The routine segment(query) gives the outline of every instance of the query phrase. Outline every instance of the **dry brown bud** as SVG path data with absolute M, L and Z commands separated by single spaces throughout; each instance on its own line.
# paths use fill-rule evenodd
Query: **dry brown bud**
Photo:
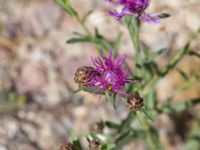
M 89 142 L 89 146 L 90 150 L 100 150 L 101 143 L 97 140 L 92 140 Z
M 142 108 L 144 104 L 143 99 L 139 94 L 140 93 L 135 92 L 137 93 L 131 94 L 131 95 L 127 97 L 127 105 L 130 110 L 135 111 L 136 111 Z
M 77 150 L 75 146 L 73 144 L 69 143 L 67 144 L 65 144 L 61 146 L 59 150 Z

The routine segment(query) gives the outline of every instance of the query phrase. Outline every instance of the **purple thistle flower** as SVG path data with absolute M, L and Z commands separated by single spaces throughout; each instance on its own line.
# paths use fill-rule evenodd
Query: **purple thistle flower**
M 115 53 L 113 56 L 112 50 L 109 51 L 109 55 L 108 57 L 103 54 L 103 57 L 101 58 L 92 59 L 92 60 L 94 67 L 101 75 L 99 76 L 94 77 L 92 81 L 90 81 L 90 83 L 86 84 L 91 88 L 97 88 L 98 90 L 97 92 L 103 93 L 108 92 L 111 94 L 127 95 L 127 94 L 124 89 L 125 85 L 125 84 L 129 82 L 127 78 L 131 75 L 129 74 L 125 68 L 123 68 L 123 64 L 125 63 L 126 57 L 124 56 L 119 56 L 118 59 Z
M 159 21 L 159 17 L 157 15 L 153 14 L 146 13 L 145 11 L 148 7 L 150 2 L 150 0 L 105 0 L 108 2 L 115 2 L 123 7 L 121 11 L 119 13 L 117 10 L 109 11 L 109 14 L 113 16 L 114 17 L 119 20 L 125 16 L 126 15 L 137 15 L 141 21 L 151 23 L 157 23 Z

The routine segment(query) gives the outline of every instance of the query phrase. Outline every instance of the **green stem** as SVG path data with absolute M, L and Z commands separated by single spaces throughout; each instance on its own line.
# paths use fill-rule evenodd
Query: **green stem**
M 151 122 L 152 124 L 154 121 L 150 115 L 148 114 L 144 108 L 141 109 L 141 110 L 144 114 Z
M 157 139 L 157 136 L 155 140 L 155 134 L 154 136 L 151 132 L 151 129 L 152 131 L 151 126 L 146 119 L 144 115 L 146 115 L 141 112 L 143 111 L 137 111 L 137 113 L 136 111 L 137 117 L 139 121 L 139 122 L 141 125 L 142 129 L 145 134 L 146 142 L 149 148 L 149 149 L 154 150 L 159 149 L 159 143 L 158 145 L 159 139 Z
M 193 40 L 197 38 L 200 32 L 200 28 L 195 32 L 193 33 L 191 37 L 187 43 L 182 49 L 178 51 L 168 64 L 160 71 L 157 72 L 159 73 L 154 74 L 153 77 L 144 84 L 143 87 L 151 87 L 148 85 L 152 85 L 151 84 L 156 82 L 162 77 L 166 75 L 169 71 L 173 69 L 176 65 L 185 55 L 186 54 L 188 53 L 190 44 Z
M 88 35 L 91 39 L 95 39 L 94 38 L 92 34 L 86 26 L 79 16 L 80 15 L 76 15 L 75 17 L 78 22 Z
M 78 14 L 77 16 L 76 14 L 75 18 L 77 21 L 81 26 L 87 34 L 92 42 L 95 46 L 99 53 L 101 52 L 101 47 L 99 45 L 99 43 L 98 45 L 96 39 L 93 35 L 89 30 L 85 24 L 81 19 Z
M 168 103 L 160 108 L 159 111 L 161 113 L 165 113 L 176 112 L 180 112 L 188 109 L 198 104 L 200 104 L 200 97 L 190 100 L 184 100 L 184 102 L 179 102 L 168 104 Z
M 152 78 L 145 83 L 143 87 L 144 87 L 145 90 L 143 91 L 147 92 L 150 87 L 151 89 L 151 86 L 157 82 L 160 78 L 165 76 L 168 72 L 174 68 L 178 62 L 182 59 L 184 55 L 188 52 L 190 43 L 187 43 L 184 48 L 177 52 L 176 54 L 168 64 L 160 71 L 159 72 L 158 74 L 154 74 Z
M 154 86 L 157 81 L 158 81 L 159 77 L 156 73 L 149 81 L 148 80 L 146 84 L 144 84 L 143 89 L 143 94 L 149 93 L 148 92 L 149 88 L 152 88 L 153 84 Z
M 139 56 L 140 56 L 141 51 L 140 47 L 139 34 L 139 19 L 136 17 L 131 16 L 131 17 L 129 16 L 127 23 L 129 32 L 132 40 L 133 45 L 136 51 L 136 57 Z
M 135 54 L 136 68 L 134 72 L 134 77 L 136 78 L 141 76 L 142 61 L 141 50 L 139 36 L 140 25 L 139 25 L 140 23 L 138 17 L 131 16 L 127 16 L 125 20 L 126 24 L 127 24 L 129 33 L 132 40 L 132 43 L 135 50 Z
M 164 76 L 171 70 L 176 66 L 176 65 L 183 57 L 188 51 L 189 50 L 190 42 L 189 42 L 183 47 L 185 48 L 183 48 L 176 53 L 176 54 L 172 59 L 163 70 L 160 71 L 159 76 L 163 77 Z
M 119 129 L 119 132 L 124 132 L 124 130 L 127 130 L 129 128 L 132 121 L 134 117 L 133 118 L 134 114 L 134 111 L 133 113 L 132 111 L 128 113 L 127 117 L 123 120 Z

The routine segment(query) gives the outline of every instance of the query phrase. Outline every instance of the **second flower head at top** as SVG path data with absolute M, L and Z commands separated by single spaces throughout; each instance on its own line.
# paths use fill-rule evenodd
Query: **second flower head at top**
M 115 9 L 111 11 L 108 13 L 114 17 L 119 20 L 125 16 L 126 15 L 137 15 L 141 21 L 151 23 L 157 23 L 159 21 L 159 17 L 157 15 L 153 14 L 146 13 L 145 11 L 148 7 L 150 3 L 150 0 L 105 0 L 108 2 L 114 2 L 122 6 L 122 10 L 120 11 L 118 11 Z

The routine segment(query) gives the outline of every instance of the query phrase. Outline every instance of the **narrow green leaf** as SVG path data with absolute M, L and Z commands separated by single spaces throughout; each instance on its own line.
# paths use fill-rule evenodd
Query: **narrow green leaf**
M 143 76 L 143 80 L 149 80 L 152 76 L 152 75 L 160 73 L 159 72 L 158 65 L 154 62 L 147 62 L 145 61 L 143 65 L 143 69 L 144 71 Z
M 117 109 L 119 100 L 117 94 L 114 94 L 113 99 L 113 106 L 116 110 Z
M 174 57 L 172 59 L 166 66 L 162 71 L 161 69 L 160 76 L 163 76 L 167 74 L 170 70 L 174 68 L 179 61 L 184 57 L 187 52 L 189 48 L 190 44 L 190 42 L 188 42 L 182 49 L 178 51 Z
M 70 132 L 70 137 L 73 142 L 73 143 L 75 146 L 77 150 L 83 150 L 83 149 L 79 140 L 76 134 L 72 129 Z
M 183 48 L 179 50 L 171 60 L 166 66 L 165 69 L 164 67 L 162 71 L 161 69 L 159 76 L 161 77 L 166 75 L 169 71 L 173 69 L 176 65 L 185 55 L 186 54 L 188 54 L 189 49 L 191 42 L 197 38 L 200 32 L 200 26 L 197 31 L 192 34 L 192 35 L 188 41 L 184 46 Z
M 160 142 L 158 132 L 155 128 L 151 127 L 150 127 L 147 133 L 146 141 L 148 146 L 148 149 L 151 150 L 163 150 L 163 148 Z
M 127 131 L 130 127 L 132 121 L 133 121 L 135 114 L 135 112 L 129 112 L 127 116 L 124 120 L 122 120 L 119 130 L 120 133 L 123 133 Z
M 165 13 L 163 13 L 157 16 L 158 18 L 163 19 L 170 17 L 172 15 Z
M 120 44 L 122 37 L 123 33 L 121 31 L 117 36 L 116 40 L 115 38 L 114 46 L 116 50 L 119 50 Z
M 157 57 L 162 54 L 162 53 L 166 51 L 166 49 L 164 48 L 153 52 L 152 52 L 148 50 L 144 50 L 146 57 L 145 61 L 146 63 L 150 63 L 154 61 L 156 58 Z
M 72 44 L 82 42 L 91 42 L 91 40 L 89 36 L 84 36 L 86 37 L 76 38 L 72 38 L 66 41 L 68 42 L 65 43 Z
M 95 33 L 96 43 L 102 46 L 102 47 L 106 50 L 104 51 L 107 55 L 110 48 L 111 50 L 113 47 L 111 43 L 102 35 L 99 33 L 97 29 L 95 29 Z
M 199 58 L 200 58 L 200 53 L 193 51 L 188 51 L 188 55 L 195 56 Z
M 115 129 L 119 129 L 120 125 L 109 121 L 106 121 L 105 124 L 108 128 Z
M 187 74 L 185 72 L 178 68 L 176 68 L 176 71 L 180 74 L 183 79 L 187 81 L 188 79 L 189 81 L 189 78 Z
M 74 33 L 72 34 L 79 37 L 83 37 L 86 36 L 81 33 L 75 31 L 71 32 Z
M 80 87 L 80 90 L 82 90 L 86 92 L 98 94 L 103 94 L 101 92 L 97 92 L 100 90 L 97 88 L 90 88 Z M 79 91 L 78 90 L 78 92 L 79 92 Z
M 184 102 L 179 102 L 167 104 L 160 108 L 160 112 L 166 113 L 175 112 L 180 112 L 188 109 L 198 104 L 200 104 L 200 98 L 195 98 L 197 99 L 193 99 L 188 101 L 188 100 Z
M 127 132 L 121 135 L 119 135 L 121 136 L 117 138 L 115 144 L 116 145 L 114 149 L 115 150 L 122 150 L 123 147 L 135 139 L 137 139 L 137 136 L 131 131 L 127 131 Z
M 155 84 L 151 84 L 153 85 L 148 89 L 148 92 L 146 96 L 147 106 L 149 109 L 155 109 L 155 108 L 157 104 L 157 97 L 155 89 Z
M 109 91 L 106 91 L 105 93 L 106 101 L 109 101 L 110 98 Z
M 138 17 L 132 16 L 126 16 L 125 19 L 125 23 L 126 23 L 128 27 L 129 33 L 131 37 L 133 45 L 136 51 L 136 64 L 140 64 L 138 62 L 138 60 L 142 59 L 141 54 L 140 44 L 139 37 L 139 31 L 140 23 Z
M 133 41 L 133 44 L 137 44 L 136 42 L 138 41 L 136 40 L 138 36 L 139 26 L 138 18 L 134 16 L 126 16 L 125 19 L 125 23 L 127 24 L 130 34 L 131 37 Z M 135 46 L 137 45 L 133 45 Z
M 73 8 L 69 2 L 68 0 L 55 0 L 56 3 L 61 7 L 71 16 L 76 16 L 77 14 L 77 13 Z
M 91 10 L 87 12 L 83 17 L 82 22 L 85 23 L 85 22 L 92 12 Z
M 147 111 L 143 108 L 141 109 L 144 114 L 149 120 L 149 122 L 150 120 L 152 124 L 154 122 L 153 119 Z

